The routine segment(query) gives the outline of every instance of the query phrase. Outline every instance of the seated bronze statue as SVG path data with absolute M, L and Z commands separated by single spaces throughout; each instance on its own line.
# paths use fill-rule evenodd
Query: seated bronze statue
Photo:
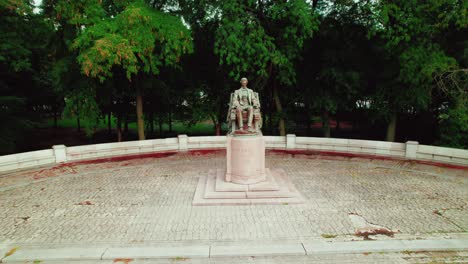
M 246 78 L 242 78 L 240 82 L 242 87 L 231 94 L 227 120 L 229 130 L 228 134 L 261 134 L 262 121 L 260 109 L 260 100 L 257 92 L 255 92 L 247 87 L 248 80 Z

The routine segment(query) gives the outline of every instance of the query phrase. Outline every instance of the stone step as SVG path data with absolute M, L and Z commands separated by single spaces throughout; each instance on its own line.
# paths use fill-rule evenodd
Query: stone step
M 205 193 L 204 198 L 209 199 L 231 199 L 254 198 L 252 199 L 261 198 L 283 198 L 298 197 L 300 196 L 298 192 L 294 190 L 290 190 L 289 187 L 288 180 L 284 178 L 281 172 L 277 171 L 272 172 L 267 168 L 267 178 L 271 178 L 270 182 L 274 182 L 277 187 L 277 190 L 262 190 L 262 187 L 258 192 L 257 190 L 251 191 L 249 187 L 247 191 L 217 191 L 215 186 L 219 181 L 219 175 L 223 174 L 223 170 L 217 170 L 216 173 L 217 173 L 216 178 L 210 173 L 207 178 L 205 189 Z M 235 184 L 243 187 L 246 185 Z M 267 185 L 271 183 L 266 183 Z
M 251 191 L 247 188 L 242 191 L 217 191 L 215 187 L 218 181 L 219 175 L 224 173 L 223 170 L 210 170 L 208 175 L 200 177 L 192 205 L 239 205 L 262 204 L 294 204 L 303 203 L 304 199 L 294 186 L 287 175 L 284 170 L 275 169 L 277 170 L 268 170 L 268 172 L 277 185 L 279 189 L 270 191 Z
M 265 169 L 266 175 L 266 181 L 255 184 L 249 184 L 247 185 L 234 183 L 225 181 L 225 169 L 216 169 L 216 182 L 215 187 L 216 191 L 223 192 L 235 192 L 258 191 L 279 191 L 280 188 L 274 177 L 272 175 L 270 170 L 267 168 Z

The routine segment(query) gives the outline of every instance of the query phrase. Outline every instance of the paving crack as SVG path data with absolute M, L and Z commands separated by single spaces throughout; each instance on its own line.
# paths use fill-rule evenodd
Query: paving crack
M 109 248 L 106 248 L 102 253 L 100 257 L 100 260 L 103 260 L 103 257 L 106 252 Z
M 439 210 L 437 209 L 433 211 L 433 214 L 437 215 L 441 217 L 464 232 L 468 231 L 466 230 L 461 226 L 455 222 L 453 221 L 448 217 L 444 215 L 445 212 L 449 210 L 463 210 L 463 207 L 456 207 L 454 208 L 444 208 Z
M 305 255 L 309 255 L 308 254 L 303 242 L 301 242 L 302 248 L 304 249 Z

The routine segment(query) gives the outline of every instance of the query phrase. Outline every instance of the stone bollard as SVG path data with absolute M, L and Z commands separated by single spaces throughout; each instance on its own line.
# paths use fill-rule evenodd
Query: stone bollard
M 58 163 L 66 162 L 67 160 L 66 150 L 66 146 L 64 145 L 55 145 L 51 148 L 53 148 L 55 158 L 55 162 Z
M 185 135 L 178 135 L 179 151 L 187 151 L 188 149 L 188 136 L 184 134 Z
M 419 143 L 416 141 L 408 141 L 406 142 L 406 146 L 405 157 L 408 159 L 416 159 L 416 155 Z
M 288 134 L 286 137 L 286 149 L 295 149 L 296 135 L 294 134 Z

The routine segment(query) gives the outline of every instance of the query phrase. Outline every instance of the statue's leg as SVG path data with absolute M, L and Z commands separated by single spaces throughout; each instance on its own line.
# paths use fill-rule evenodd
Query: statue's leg
M 252 128 L 253 116 L 253 107 L 251 106 L 249 106 L 247 110 L 248 110 L 248 127 L 251 128 Z
M 239 129 L 241 129 L 242 131 L 243 127 L 242 113 L 242 109 L 241 108 L 237 108 L 236 111 L 237 115 L 237 119 L 239 127 Z

